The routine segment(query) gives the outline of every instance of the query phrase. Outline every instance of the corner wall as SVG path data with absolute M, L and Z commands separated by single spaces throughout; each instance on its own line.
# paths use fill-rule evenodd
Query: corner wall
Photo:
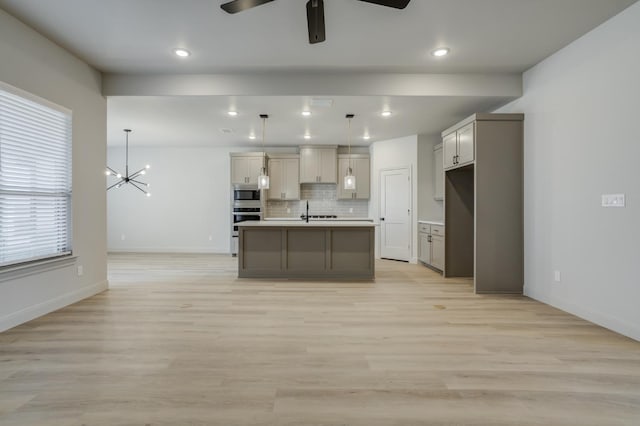
M 636 3 L 618 15 L 524 73 L 524 95 L 496 112 L 525 112 L 525 295 L 559 308 L 636 339 L 640 341 L 640 280 L 638 270 L 640 255 L 640 169 L 637 164 L 640 157 L 640 144 L 637 121 L 640 108 L 640 47 L 640 3 Z M 626 193 L 626 208 L 601 208 L 601 194 Z M 554 282 L 554 271 L 561 272 L 561 282 Z
M 101 94 L 101 77 L 100 73 L 0 9 L 0 80 L 6 83 L 63 106 L 73 111 L 73 208 L 72 212 L 73 242 L 73 254 L 77 257 L 76 261 L 52 270 L 42 270 L 30 275 L 0 274 L 0 331 L 7 329 L 107 289 L 106 254 L 106 198 L 104 190 L 104 169 L 106 157 L 106 101 Z M 84 273 L 79 277 L 76 272 L 76 266 L 83 266 Z
M 412 202 L 410 223 L 411 227 L 410 233 L 412 242 L 410 262 L 417 263 L 417 235 L 416 226 L 418 218 L 417 214 L 418 206 L 418 139 L 417 134 L 405 137 L 383 141 L 374 142 L 370 147 L 371 159 L 371 197 L 369 207 L 369 217 L 373 218 L 374 222 L 379 223 L 380 215 L 380 173 L 382 169 L 406 167 L 410 167 L 412 191 Z M 376 228 L 376 258 L 380 258 L 380 229 L 379 224 Z

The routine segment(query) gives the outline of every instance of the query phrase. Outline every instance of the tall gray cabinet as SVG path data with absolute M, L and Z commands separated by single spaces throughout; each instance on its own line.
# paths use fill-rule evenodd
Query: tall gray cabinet
M 523 199 L 523 114 L 475 114 L 442 132 L 445 193 L 445 221 L 447 231 L 445 235 L 445 277 L 473 277 L 475 293 L 522 293 L 524 278 Z

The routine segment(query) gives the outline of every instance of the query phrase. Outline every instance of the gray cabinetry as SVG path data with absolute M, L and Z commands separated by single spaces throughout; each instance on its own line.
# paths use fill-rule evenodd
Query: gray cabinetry
M 418 255 L 418 260 L 426 265 L 430 266 L 440 271 L 444 271 L 444 226 L 440 225 L 419 223 L 418 228 L 418 244 L 419 248 Z
M 447 230 L 444 240 L 446 262 L 444 266 L 445 277 L 473 277 L 475 293 L 522 293 L 524 277 L 523 217 L 523 114 L 475 114 L 443 132 L 445 177 L 445 219 Z M 456 134 L 457 158 L 453 159 L 454 166 L 446 167 L 452 162 L 451 153 L 447 154 L 446 143 L 451 142 Z
M 263 157 L 262 153 L 231 153 L 231 184 L 257 184 L 259 174 L 263 164 Z
M 444 155 L 443 165 L 445 170 L 460 167 L 473 162 L 475 158 L 475 144 L 474 121 L 464 125 L 448 134 L 443 137 Z
M 300 148 L 300 183 L 337 183 L 337 147 L 320 147 L 304 146 Z
M 338 172 L 337 199 L 370 199 L 370 159 L 368 155 L 360 154 L 352 154 L 351 157 L 348 155 L 338 155 Z M 344 184 L 343 180 L 349 166 L 350 163 L 354 175 L 356 179 L 356 189 L 352 190 L 344 189 Z
M 299 160 L 297 155 L 291 155 L 289 156 L 278 156 L 270 157 L 268 163 L 268 168 L 270 179 L 270 186 L 267 192 L 267 198 L 273 200 L 300 200 Z

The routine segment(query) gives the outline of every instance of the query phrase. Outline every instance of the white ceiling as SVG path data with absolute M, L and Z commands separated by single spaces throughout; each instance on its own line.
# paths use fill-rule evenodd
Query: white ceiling
M 234 15 L 225 14 L 219 7 L 224 0 L 1 0 L 1 7 L 109 76 L 131 74 L 146 76 L 161 74 L 248 74 L 260 76 L 287 73 L 394 73 L 449 74 L 472 73 L 492 74 L 521 73 L 630 5 L 637 0 L 413 0 L 405 10 L 397 10 L 352 0 L 325 0 L 326 43 L 308 45 L 304 0 L 280 0 Z M 359 138 L 366 130 L 372 135 L 369 142 L 414 134 L 435 134 L 473 112 L 488 111 L 514 98 L 503 96 L 447 96 L 378 96 L 387 92 L 373 91 L 357 94 L 377 96 L 331 96 L 335 101 L 331 108 L 314 110 L 311 118 L 301 118 L 300 112 L 312 93 L 295 93 L 301 96 L 123 96 L 108 97 L 108 143 L 123 144 L 122 128 L 132 128 L 131 143 L 144 145 L 257 146 L 260 140 L 250 141 L 247 134 L 260 131 L 259 113 L 268 113 L 267 145 L 297 145 L 303 143 L 343 144 L 346 139 L 345 113 L 354 113 L 354 140 L 361 144 L 368 143 Z M 439 45 L 451 48 L 450 56 L 436 59 L 428 53 Z M 186 59 L 177 58 L 171 51 L 177 47 L 189 48 L 193 55 Z M 392 117 L 383 120 L 378 114 L 387 105 L 394 113 Z M 226 112 L 232 105 L 241 113 L 237 118 L 227 117 Z M 307 129 L 314 137 L 308 141 L 301 138 Z M 219 128 L 232 128 L 234 133 L 222 134 Z

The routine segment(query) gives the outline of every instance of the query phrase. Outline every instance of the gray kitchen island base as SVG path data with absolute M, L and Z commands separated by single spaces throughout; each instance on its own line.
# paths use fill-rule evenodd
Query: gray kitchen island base
M 374 246 L 375 236 L 373 223 L 344 225 L 321 223 L 270 224 L 266 225 L 262 222 L 246 222 L 239 229 L 238 270 L 238 278 L 301 278 L 324 279 L 365 279 L 370 280 L 375 277 Z

